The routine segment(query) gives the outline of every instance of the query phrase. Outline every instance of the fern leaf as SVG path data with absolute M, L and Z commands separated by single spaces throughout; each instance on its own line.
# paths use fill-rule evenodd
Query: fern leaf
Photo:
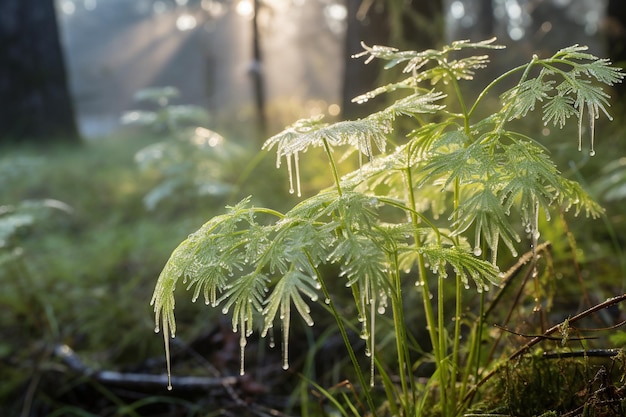
M 557 94 L 549 99 L 542 107 L 543 111 L 542 119 L 546 125 L 552 122 L 555 127 L 558 124 L 560 128 L 564 127 L 567 120 L 573 115 L 577 115 L 577 112 L 573 106 L 574 100 L 572 97 L 561 94 Z
M 296 269 L 292 269 L 278 280 L 266 302 L 266 306 L 263 313 L 265 320 L 262 336 L 265 336 L 270 329 L 273 328 L 273 321 L 278 313 L 281 324 L 281 330 L 283 338 L 282 344 L 283 352 L 283 368 L 287 370 L 289 366 L 288 357 L 288 347 L 291 313 L 291 304 L 293 303 L 300 315 L 309 326 L 313 326 L 313 320 L 310 314 L 310 309 L 307 303 L 303 300 L 302 294 L 306 295 L 312 301 L 316 301 L 318 297 L 316 291 L 317 283 L 312 277 L 307 275 Z
M 549 97 L 548 93 L 553 90 L 554 81 L 545 81 L 542 77 L 539 77 L 524 81 L 501 96 L 503 103 L 509 103 L 510 106 L 508 120 L 512 120 L 518 118 L 526 116 L 529 111 L 533 111 L 537 101 L 542 102 Z
M 609 59 L 598 59 L 584 65 L 584 72 L 587 73 L 598 81 L 607 85 L 611 86 L 622 81 L 624 77 L 624 74 L 621 68 L 613 67 Z
M 389 119 L 394 120 L 397 116 L 404 115 L 414 117 L 419 114 L 434 113 L 445 108 L 445 105 L 434 104 L 433 102 L 440 100 L 446 97 L 445 94 L 432 90 L 425 94 L 416 93 L 408 96 L 396 101 L 396 102 L 381 112 L 373 114 L 370 118 L 377 118 L 378 115 L 383 115 L 382 119 Z
M 428 258 L 430 265 L 436 265 L 434 273 L 446 275 L 445 265 L 450 265 L 456 274 L 460 275 L 463 283 L 469 289 L 469 277 L 473 280 L 476 286 L 478 292 L 488 291 L 491 285 L 499 286 L 501 283 L 501 277 L 499 269 L 490 263 L 476 257 L 470 252 L 457 246 L 447 247 L 431 244 L 419 248 L 418 251 L 422 253 Z
M 587 217 L 597 218 L 604 214 L 604 210 L 582 187 L 578 182 L 566 179 L 567 178 L 560 178 L 561 187 L 559 188 L 564 191 L 559 194 L 559 203 L 563 206 L 565 211 L 569 211 L 573 206 L 575 210 L 575 215 L 579 215 L 582 210 L 584 210 Z
M 475 230 L 474 234 L 476 239 L 474 249 L 477 253 L 481 251 L 481 238 L 485 239 L 486 243 L 492 251 L 496 252 L 498 248 L 498 243 L 501 239 L 506 245 L 515 257 L 517 253 L 514 242 L 520 242 L 520 237 L 514 229 L 511 223 L 507 218 L 507 214 L 501 203 L 500 199 L 490 188 L 477 184 L 471 186 L 469 191 L 465 191 L 470 193 L 469 197 L 463 199 L 457 210 L 453 214 L 453 218 L 457 219 L 453 222 L 454 230 L 453 235 L 459 235 L 466 231 L 473 225 Z

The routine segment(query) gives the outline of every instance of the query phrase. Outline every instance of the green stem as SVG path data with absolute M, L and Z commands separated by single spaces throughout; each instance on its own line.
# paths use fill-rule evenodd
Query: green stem
M 441 382 L 440 403 L 442 410 L 442 415 L 447 416 L 447 376 L 444 364 L 444 354 L 437 332 L 438 327 L 430 295 L 430 288 L 427 275 L 424 256 L 419 250 L 421 246 L 420 236 L 418 232 L 419 218 L 416 214 L 416 204 L 412 178 L 411 167 L 405 169 L 406 184 L 411 211 L 409 211 L 412 223 L 414 226 L 414 238 L 417 251 L 418 277 L 422 286 L 422 297 L 429 335 L 433 348 L 437 368 L 439 372 L 439 377 Z
M 342 196 L 342 192 L 340 184 L 340 180 L 336 164 L 334 160 L 330 146 L 326 138 L 323 138 L 322 140 L 326 154 L 327 154 L 333 175 L 338 194 L 340 196 Z
M 402 391 L 404 398 L 404 408 L 410 416 L 409 407 L 415 403 L 416 398 L 415 385 L 412 377 L 410 356 L 408 348 L 408 341 L 406 333 L 406 322 L 404 318 L 402 296 L 402 289 L 400 277 L 400 272 L 397 266 L 397 252 L 394 253 L 395 261 L 394 259 L 395 270 L 392 276 L 394 291 L 392 299 L 392 305 L 397 354 L 398 354 L 398 371 L 400 376 Z M 411 378 L 410 397 L 409 394 L 409 388 L 407 378 L 407 369 Z
M 320 285 L 323 294 L 328 303 L 329 308 L 336 321 L 344 343 L 346 347 L 354 369 L 371 412 L 371 417 L 376 417 L 377 415 L 375 405 L 369 389 L 368 388 L 369 385 L 362 371 L 359 363 L 348 336 L 342 317 L 335 307 L 325 282 L 314 263 L 309 254 L 307 253 L 307 258 L 310 266 L 314 272 Z
M 498 84 L 503 80 L 516 73 L 520 71 L 525 70 L 520 82 L 522 82 L 526 77 L 530 68 L 536 63 L 538 59 L 537 57 L 533 57 L 533 60 L 528 64 L 521 65 L 510 70 L 504 73 L 492 81 L 479 95 L 471 108 L 467 114 L 469 120 L 478 106 L 487 94 Z

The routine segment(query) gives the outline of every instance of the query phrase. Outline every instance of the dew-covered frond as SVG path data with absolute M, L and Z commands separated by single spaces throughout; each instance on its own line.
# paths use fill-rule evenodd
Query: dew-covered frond
M 362 104 L 382 94 L 393 92 L 398 90 L 402 90 L 407 89 L 413 90 L 418 87 L 418 83 L 419 79 L 415 77 L 409 77 L 399 82 L 392 83 L 379 87 L 375 88 L 375 89 L 359 95 L 350 100 L 355 103 Z
M 565 125 L 567 120 L 573 115 L 577 115 L 578 113 L 573 105 L 575 101 L 573 97 L 559 93 L 546 102 L 542 107 L 543 111 L 543 115 L 542 118 L 545 125 L 551 123 L 555 126 L 558 125 L 562 129 Z
M 473 280 L 477 288 L 478 292 L 487 291 L 491 285 L 499 286 L 501 282 L 500 270 L 494 265 L 475 256 L 472 252 L 457 246 L 445 246 L 430 244 L 418 248 L 417 251 L 425 255 L 433 273 L 447 276 L 448 273 L 447 268 L 448 265 L 453 269 L 454 273 L 460 276 L 463 283 L 468 290 L 469 288 L 469 277 Z
M 365 230 L 370 228 L 377 222 L 377 208 L 381 203 L 373 196 L 355 191 L 351 191 L 343 194 L 330 203 L 326 208 L 326 214 L 329 216 L 335 216 L 342 225 L 347 228 L 357 230 Z
M 510 120 L 526 116 L 528 112 L 534 110 L 537 101 L 543 102 L 545 100 L 549 99 L 549 94 L 554 88 L 554 81 L 550 80 L 544 80 L 541 76 L 524 81 L 501 95 L 501 99 L 508 112 L 507 119 Z
M 197 297 L 201 287 L 205 287 L 204 291 L 206 302 L 213 301 L 219 286 L 225 282 L 224 275 L 232 274 L 233 269 L 241 263 L 230 251 L 218 251 L 219 246 L 215 246 L 215 239 L 223 238 L 228 240 L 219 242 L 224 247 L 228 248 L 239 243 L 239 237 L 231 233 L 238 228 L 239 223 L 249 218 L 249 197 L 229 209 L 229 213 L 215 217 L 206 223 L 197 231 L 193 233 L 174 250 L 159 277 L 151 301 L 154 308 L 157 329 L 162 321 L 168 321 L 170 331 L 174 334 L 175 326 L 173 318 L 174 302 L 174 293 L 177 282 L 182 278 L 189 283 L 189 287 L 198 285 L 193 297 Z
M 353 171 L 341 177 L 341 186 L 343 190 L 361 190 L 370 191 L 374 190 L 380 185 L 385 185 L 392 189 L 396 188 L 390 186 L 403 178 L 400 171 L 407 167 L 406 156 L 406 152 L 402 151 L 403 146 L 399 146 L 393 153 L 381 155 L 362 165 L 359 170 Z
M 300 202 L 288 212 L 287 212 L 285 217 L 288 219 L 307 219 L 311 221 L 317 221 L 320 217 L 329 215 L 328 206 L 337 199 L 338 195 L 337 191 L 333 188 L 327 189 L 320 192 L 316 195 Z M 326 221 L 329 219 L 322 219 L 322 221 Z
M 489 55 L 481 55 L 479 56 L 471 56 L 469 57 L 451 61 L 448 65 L 448 69 L 454 78 L 458 80 L 473 80 L 475 73 L 475 71 L 486 67 L 489 62 Z
M 402 72 L 406 73 L 418 71 L 428 63 L 433 61 L 439 64 L 445 64 L 449 55 L 453 52 L 465 49 L 501 49 L 504 47 L 494 44 L 496 38 L 480 41 L 481 42 L 456 41 L 446 46 L 439 50 L 431 49 L 419 52 L 415 51 L 400 51 L 394 48 L 379 46 L 368 47 L 365 43 L 361 44 L 364 50 L 363 52 L 353 55 L 354 58 L 367 57 L 365 62 L 368 63 L 376 58 L 388 61 L 384 68 L 391 68 L 399 64 L 407 62 Z M 468 58 L 464 65 L 478 69 L 485 60 L 481 57 L 477 59 Z
M 415 93 L 398 100 L 381 112 L 373 114 L 370 118 L 375 117 L 379 117 L 382 119 L 388 119 L 393 120 L 397 117 L 402 115 L 414 117 L 419 114 L 434 113 L 445 108 L 445 105 L 439 104 L 434 104 L 434 102 L 441 100 L 446 97 L 446 94 L 433 90 L 426 93 Z
M 311 327 L 314 323 L 310 313 L 310 307 L 304 299 L 303 295 L 313 302 L 318 300 L 317 289 L 319 285 L 313 277 L 304 273 L 296 268 L 293 268 L 279 278 L 266 301 L 266 305 L 262 313 L 265 321 L 262 333 L 264 337 L 269 330 L 273 328 L 273 323 L 277 315 L 281 323 L 281 330 L 283 338 L 282 344 L 283 352 L 283 369 L 289 368 L 288 355 L 288 346 L 292 303 L 305 322 Z
M 502 169 L 498 179 L 501 184 L 500 195 L 506 212 L 508 212 L 514 204 L 519 204 L 522 213 L 526 218 L 534 211 L 536 202 L 547 210 L 558 195 L 561 175 L 555 165 L 540 147 L 528 141 L 517 141 L 504 147 L 504 151 Z
M 609 99 L 611 96 L 600 87 L 592 85 L 590 81 L 586 80 L 577 80 L 575 89 L 576 93 L 576 97 L 574 105 L 581 112 L 582 107 L 586 104 L 591 116 L 589 117 L 598 118 L 600 109 L 610 120 L 612 118 L 605 106 L 610 106 Z
M 276 166 L 280 167 L 282 157 L 286 156 L 288 164 L 290 164 L 292 155 L 305 151 L 311 146 L 321 146 L 321 142 L 310 142 L 317 137 L 307 136 L 307 133 L 328 125 L 321 122 L 323 116 L 317 116 L 311 118 L 301 119 L 289 126 L 281 132 L 271 137 L 263 144 L 262 149 L 267 150 L 271 150 L 275 145 L 277 148 L 276 153 L 277 155 Z
M 391 61 L 387 64 L 387 68 L 390 68 L 413 57 L 417 53 L 414 51 L 401 51 L 396 48 L 386 46 L 376 45 L 371 47 L 362 42 L 361 45 L 364 51 L 352 55 L 352 58 L 366 57 L 365 64 L 369 63 L 376 58 Z
M 477 184 L 466 187 L 466 195 L 462 200 L 460 205 L 450 218 L 453 218 L 454 235 L 460 235 L 473 226 L 475 239 L 474 252 L 480 254 L 483 238 L 492 251 L 496 252 L 501 239 L 515 256 L 517 252 L 514 246 L 514 242 L 519 242 L 520 238 L 508 217 L 508 213 L 502 205 L 500 197 L 491 189 Z
M 455 180 L 463 182 L 470 182 L 474 179 L 492 174 L 497 168 L 498 160 L 489 152 L 489 147 L 478 141 L 474 142 L 467 146 L 463 147 L 458 142 L 464 141 L 464 134 L 460 133 L 446 135 L 447 141 L 442 143 L 441 147 L 432 152 L 432 155 L 423 168 L 424 175 L 423 180 L 417 185 L 423 185 L 427 181 L 435 179 L 443 179 L 442 188 L 446 187 Z
M 347 278 L 346 286 L 350 286 L 360 281 L 366 280 L 377 288 L 381 287 L 385 283 L 389 265 L 386 251 L 384 249 L 384 242 L 373 239 L 375 234 L 367 233 L 363 234 L 359 233 L 348 233 L 337 244 L 329 258 L 332 262 L 340 265 L 341 275 Z
M 284 274 L 295 265 L 302 270 L 307 270 L 310 258 L 317 263 L 326 258 L 327 246 L 332 244 L 333 238 L 328 229 L 323 224 L 315 226 L 310 222 L 286 218 L 277 225 L 275 234 L 268 234 L 271 243 L 256 264 L 267 266 L 272 274 Z
M 585 60 L 593 60 L 598 58 L 587 52 L 583 52 L 589 50 L 588 46 L 575 44 L 561 49 L 554 54 L 554 58 L 570 59 Z
M 575 215 L 579 215 L 581 211 L 584 211 L 587 217 L 597 218 L 604 214 L 604 209 L 582 188 L 581 184 L 575 181 L 564 178 L 560 178 L 560 189 L 561 191 L 558 196 L 558 200 L 565 211 L 570 211 L 573 207 Z
M 624 73 L 622 72 L 622 68 L 613 67 L 610 60 L 606 59 L 596 59 L 584 65 L 583 71 L 600 82 L 610 86 L 620 82 L 624 79 Z

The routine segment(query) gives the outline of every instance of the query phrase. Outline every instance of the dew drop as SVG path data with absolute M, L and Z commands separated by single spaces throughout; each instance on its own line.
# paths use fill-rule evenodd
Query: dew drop
M 160 331 L 160 327 L 157 325 L 154 330 L 156 332 L 154 333 L 159 333 Z
M 247 341 L 244 334 L 243 328 L 239 331 L 241 331 L 240 342 L 239 341 L 240 347 L 240 374 L 242 377 L 245 373 L 244 364 L 245 366 L 245 349 L 247 342 Z
M 297 196 L 301 198 L 301 183 L 300 178 L 299 163 L 299 159 L 298 152 L 294 152 L 295 172 L 296 180 Z
M 589 153 L 590 156 L 595 156 L 596 153 L 594 149 L 591 149 Z
M 324 301 L 325 304 L 329 305 L 331 301 L 329 298 L 326 298 Z
M 286 155 L 287 163 L 287 167 L 289 179 L 289 193 L 292 194 L 296 191 L 294 189 L 293 178 L 293 174 L 291 157 L 289 154 L 287 157 Z
M 168 391 L 172 391 L 173 387 L 171 384 L 168 384 L 167 389 Z
M 475 247 L 473 251 L 473 254 L 476 256 L 480 256 L 482 253 L 482 251 L 480 247 Z

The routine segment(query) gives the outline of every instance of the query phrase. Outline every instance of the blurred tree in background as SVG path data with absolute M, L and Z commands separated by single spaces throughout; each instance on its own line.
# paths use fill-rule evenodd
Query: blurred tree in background
M 72 103 L 67 86 L 64 60 L 59 40 L 55 9 L 53 0 L 0 0 L 0 84 L 0 140 L 48 139 L 52 137 L 73 140 L 78 138 Z

